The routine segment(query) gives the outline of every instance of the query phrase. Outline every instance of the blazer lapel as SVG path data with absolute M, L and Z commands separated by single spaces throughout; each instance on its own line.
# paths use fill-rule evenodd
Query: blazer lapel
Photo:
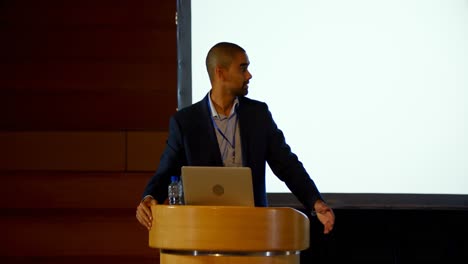
M 241 142 L 242 154 L 242 165 L 245 166 L 249 166 L 249 154 L 250 152 L 248 148 L 250 144 L 249 143 L 250 139 L 248 131 L 250 126 L 249 121 L 248 111 L 243 103 L 243 97 L 239 97 L 239 105 L 237 115 L 238 113 L 239 121 L 239 125 Z
M 206 142 L 202 145 L 206 145 L 206 150 L 203 151 L 209 155 L 209 160 L 211 160 L 215 165 L 219 166 L 223 166 L 223 163 L 217 139 L 214 128 L 212 119 L 211 112 L 208 106 L 209 102 L 208 98 L 209 94 L 202 100 L 202 110 L 203 114 L 202 123 L 203 126 L 201 130 L 203 134 L 200 135 L 200 139 L 206 139 Z

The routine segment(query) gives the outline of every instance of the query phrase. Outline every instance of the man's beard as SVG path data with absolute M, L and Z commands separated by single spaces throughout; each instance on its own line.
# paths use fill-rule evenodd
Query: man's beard
M 244 96 L 248 94 L 248 84 L 246 83 L 244 83 L 242 87 L 231 88 L 229 92 L 230 92 L 231 95 L 236 96 Z
M 236 92 L 236 96 L 246 96 L 248 93 L 248 86 L 249 85 L 245 84 L 237 91 Z

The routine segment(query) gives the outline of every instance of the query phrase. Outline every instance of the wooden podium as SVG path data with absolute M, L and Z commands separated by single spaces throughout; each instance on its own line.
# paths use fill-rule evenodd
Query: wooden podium
M 226 264 L 230 263 L 243 264 L 269 263 L 282 264 L 299 263 L 300 251 L 309 247 L 309 219 L 302 213 L 292 208 L 268 207 L 205 206 L 180 206 L 152 205 L 153 223 L 149 236 L 149 247 L 160 249 L 160 263 L 164 264 L 221 263 Z

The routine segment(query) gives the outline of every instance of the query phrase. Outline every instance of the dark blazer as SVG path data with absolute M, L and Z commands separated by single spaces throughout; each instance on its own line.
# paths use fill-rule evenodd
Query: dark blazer
M 237 109 L 241 141 L 243 166 L 250 167 L 252 171 L 255 206 L 267 206 L 267 201 L 265 183 L 265 170 L 267 162 L 275 175 L 285 183 L 291 191 L 307 209 L 312 210 L 316 200 L 322 198 L 316 186 L 297 157 L 286 143 L 282 131 L 278 129 L 266 104 L 244 97 L 239 97 L 239 105 Z M 167 197 L 167 189 L 171 175 L 181 175 L 181 166 L 223 166 L 222 159 L 211 117 L 207 95 L 204 99 L 175 113 L 170 119 L 169 134 L 166 147 L 162 155 L 158 169 L 148 183 L 142 196 L 151 195 L 160 203 L 164 202 Z

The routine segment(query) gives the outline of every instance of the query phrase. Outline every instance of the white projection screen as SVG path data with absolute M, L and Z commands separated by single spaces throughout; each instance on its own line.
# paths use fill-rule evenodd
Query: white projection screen
M 209 48 L 218 42 L 225 41 L 237 43 L 246 50 L 251 63 L 249 69 L 253 76 L 247 96 L 267 103 L 278 126 L 285 134 L 287 142 L 298 156 L 324 196 L 337 207 L 468 208 L 468 91 L 468 1 L 463 0 L 250 0 L 178 0 L 178 83 L 179 109 L 202 99 L 211 88 L 204 62 Z M 267 192 L 272 193 L 290 193 L 286 186 L 267 168 Z M 289 195 L 278 195 L 280 205 Z

